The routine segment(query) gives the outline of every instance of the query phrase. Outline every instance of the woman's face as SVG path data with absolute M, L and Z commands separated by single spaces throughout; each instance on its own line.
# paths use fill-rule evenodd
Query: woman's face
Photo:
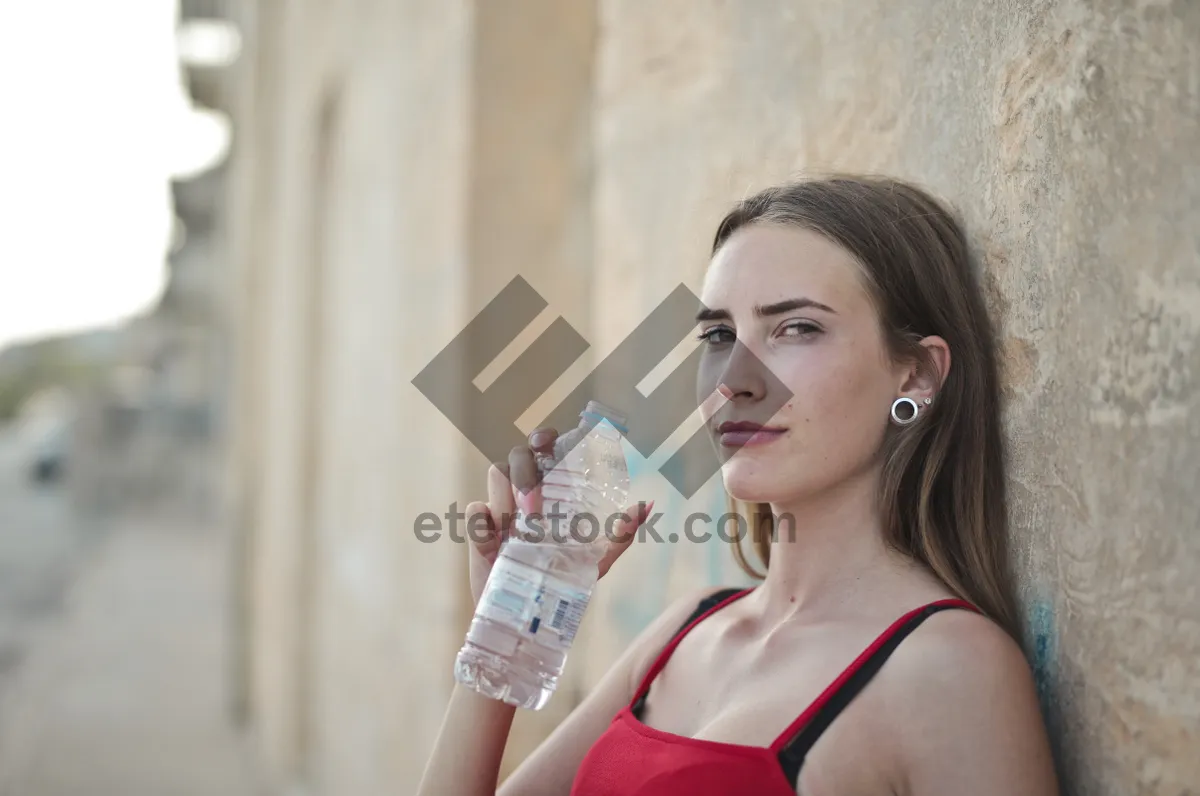
M 705 420 L 719 455 L 726 491 L 743 501 L 786 503 L 829 488 L 873 466 L 884 437 L 892 403 L 904 380 L 904 372 L 889 360 L 875 309 L 864 286 L 859 266 L 847 252 L 819 234 L 796 227 L 751 224 L 736 231 L 714 257 L 707 272 L 701 297 L 705 308 L 696 325 L 703 349 L 698 382 Z M 737 422 L 766 426 L 762 431 L 729 426 Z M 719 390 L 728 400 L 713 401 L 712 394 Z

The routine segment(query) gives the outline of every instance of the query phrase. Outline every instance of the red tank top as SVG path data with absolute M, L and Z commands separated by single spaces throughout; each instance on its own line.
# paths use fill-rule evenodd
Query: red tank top
M 639 718 L 649 687 L 685 634 L 705 618 L 753 589 L 719 591 L 701 603 L 649 669 L 630 704 L 621 710 L 582 761 L 569 796 L 741 796 L 752 793 L 761 796 L 795 796 L 799 772 L 808 750 L 831 722 L 875 674 L 903 638 L 934 612 L 952 608 L 979 610 L 966 601 L 948 599 L 933 602 L 902 615 L 866 649 L 767 747 L 710 741 L 673 734 L 644 725 Z

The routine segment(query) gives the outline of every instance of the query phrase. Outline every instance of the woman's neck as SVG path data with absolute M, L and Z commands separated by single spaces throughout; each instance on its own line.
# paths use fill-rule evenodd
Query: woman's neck
M 786 503 L 772 504 L 776 527 L 766 579 L 758 588 L 757 606 L 766 625 L 771 626 L 799 615 L 813 616 L 841 610 L 894 582 L 895 575 L 911 566 L 904 556 L 888 548 L 883 539 L 882 521 L 876 508 L 877 473 L 866 473 L 819 494 Z

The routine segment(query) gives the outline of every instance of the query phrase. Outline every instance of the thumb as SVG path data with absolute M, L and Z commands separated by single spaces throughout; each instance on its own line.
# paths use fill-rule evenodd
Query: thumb
M 631 507 L 625 510 L 616 524 L 608 549 L 599 563 L 599 576 L 603 577 L 613 564 L 631 545 L 637 536 L 637 530 L 651 515 L 654 505 L 654 500 L 647 503 L 638 503 L 635 507 Z

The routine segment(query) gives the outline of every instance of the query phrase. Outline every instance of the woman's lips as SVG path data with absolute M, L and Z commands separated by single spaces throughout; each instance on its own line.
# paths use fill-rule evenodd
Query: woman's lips
M 786 433 L 787 429 L 783 428 L 758 426 L 754 424 L 740 423 L 723 423 L 718 428 L 719 441 L 722 445 L 732 447 L 744 447 L 768 444 Z
M 764 429 L 754 432 L 726 432 L 720 435 L 720 441 L 722 445 L 734 447 L 746 447 L 766 444 L 779 438 L 786 432 L 782 430 L 771 430 Z

